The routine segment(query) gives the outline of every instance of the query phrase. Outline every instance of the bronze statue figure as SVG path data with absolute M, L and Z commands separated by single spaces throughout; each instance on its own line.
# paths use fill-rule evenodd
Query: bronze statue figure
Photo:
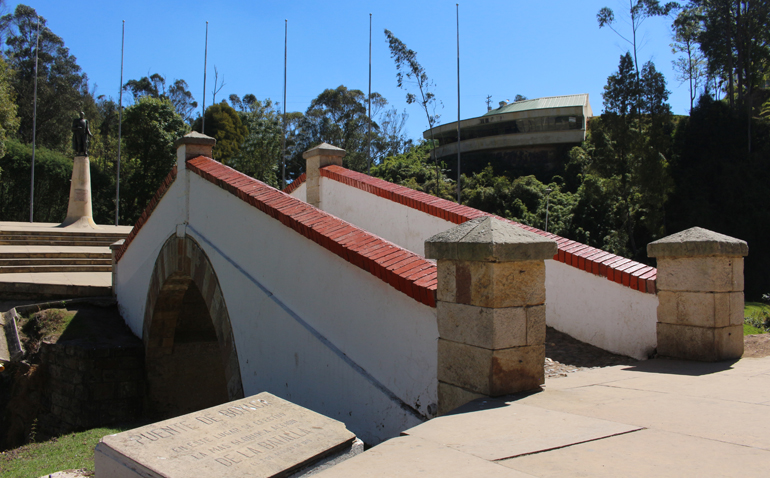
M 73 134 L 73 148 L 76 155 L 82 155 L 87 156 L 90 139 L 93 135 L 90 131 L 88 122 L 85 118 L 84 112 L 80 112 L 80 119 L 76 118 L 73 122 L 72 128 Z

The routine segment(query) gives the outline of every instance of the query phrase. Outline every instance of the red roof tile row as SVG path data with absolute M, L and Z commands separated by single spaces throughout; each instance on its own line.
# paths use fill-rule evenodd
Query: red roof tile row
M 532 232 L 556 240 L 558 247 L 558 252 L 553 259 L 587 272 L 606 277 L 607 279 L 641 292 L 656 293 L 655 285 L 657 270 L 653 267 L 612 254 L 605 251 L 522 224 L 421 192 L 361 173 L 355 172 L 336 165 L 332 165 L 321 168 L 320 172 L 322 176 L 345 184 L 456 224 L 481 216 L 491 216 L 509 222 Z M 290 186 L 298 187 L 299 178 Z
M 306 173 L 303 173 L 298 177 L 291 183 L 284 188 L 283 192 L 287 193 L 285 194 L 290 194 L 295 191 L 298 187 L 304 183 L 306 179 Z
M 187 169 L 225 190 L 344 259 L 379 278 L 393 287 L 420 302 L 432 307 L 436 306 L 437 269 L 435 264 L 414 253 L 374 235 L 291 196 L 209 158 L 200 156 L 187 161 Z M 292 185 L 299 182 L 299 177 Z

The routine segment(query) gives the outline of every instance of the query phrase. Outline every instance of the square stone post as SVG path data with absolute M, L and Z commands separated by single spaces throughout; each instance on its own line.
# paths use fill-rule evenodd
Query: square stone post
M 545 335 L 545 259 L 551 259 L 557 252 L 556 242 L 495 218 L 484 217 L 471 220 L 427 240 L 425 244 L 426 257 L 437 259 L 438 273 L 437 295 L 438 349 L 438 413 L 442 414 L 478 397 L 502 395 L 539 388 L 544 383 Z
M 213 148 L 216 143 L 216 139 L 200 133 L 193 131 L 175 141 L 175 146 L 177 149 L 177 180 L 182 181 L 183 186 L 184 216 L 185 223 L 189 222 L 189 188 L 190 190 L 189 178 L 186 171 L 186 161 L 199 156 L 209 157 L 213 159 Z
M 120 239 L 114 243 L 110 244 L 111 256 L 111 281 L 112 293 L 113 297 L 117 297 L 116 285 L 117 287 L 117 269 L 118 267 L 117 254 L 125 242 L 125 239 Z
M 744 296 L 743 257 L 749 254 L 747 242 L 701 228 L 695 227 L 650 243 L 647 248 L 648 256 L 657 258 L 657 286 L 659 302 L 657 317 L 657 352 L 661 355 L 676 358 L 705 361 L 715 361 L 740 358 L 743 353 Z
M 323 143 L 303 153 L 303 158 L 306 159 L 306 195 L 307 203 L 317 208 L 322 209 L 321 204 L 320 177 L 320 168 L 332 164 L 342 166 L 342 159 L 345 155 L 345 150 L 325 143 Z

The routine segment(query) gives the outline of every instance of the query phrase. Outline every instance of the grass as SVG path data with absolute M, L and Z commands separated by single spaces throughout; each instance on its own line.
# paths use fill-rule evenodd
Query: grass
M 0 478 L 23 477 L 37 477 L 63 470 L 76 469 L 94 470 L 94 459 L 93 452 L 96 445 L 103 436 L 120 432 L 126 430 L 122 428 L 98 428 L 87 431 L 69 434 L 40 443 L 32 443 L 15 449 L 0 453 Z
M 744 336 L 748 335 L 768 333 L 766 329 L 759 327 L 764 321 L 763 314 L 770 317 L 770 305 L 759 302 L 746 302 L 744 306 L 744 315 L 745 319 L 744 326 Z

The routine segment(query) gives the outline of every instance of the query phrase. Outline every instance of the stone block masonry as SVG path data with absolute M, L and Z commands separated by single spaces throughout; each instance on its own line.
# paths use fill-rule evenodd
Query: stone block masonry
M 657 284 L 659 300 L 657 331 L 657 354 L 677 358 L 707 361 L 714 361 L 740 358 L 743 353 L 743 312 L 744 302 L 743 257 L 748 254 L 748 245 L 743 241 L 704 229 L 695 227 L 648 244 L 648 256 L 657 258 L 658 268 Z
M 111 424 L 132 422 L 141 418 L 144 392 L 144 349 L 140 340 L 136 339 L 122 346 L 102 346 L 74 341 L 59 344 L 41 343 L 41 362 L 47 367 L 47 398 L 44 407 L 48 412 L 41 416 L 39 425 L 46 434 L 57 435 Z
M 439 332 L 438 355 L 438 413 L 442 414 L 480 396 L 498 396 L 537 388 L 544 383 L 545 333 L 545 260 L 557 253 L 556 242 L 494 218 L 480 217 L 432 237 L 425 244 L 426 256 L 438 260 L 437 319 Z

